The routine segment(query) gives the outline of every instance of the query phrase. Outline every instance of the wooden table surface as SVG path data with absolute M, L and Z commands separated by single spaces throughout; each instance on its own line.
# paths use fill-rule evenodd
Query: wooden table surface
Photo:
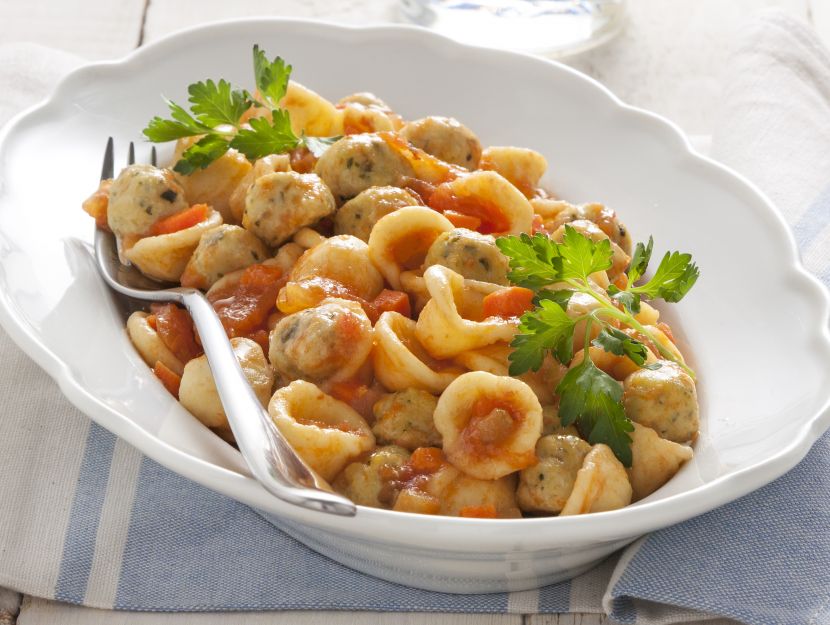
M 778 7 L 812 24 L 826 41 L 830 41 L 830 2 L 823 0 L 628 0 L 628 24 L 622 35 L 604 47 L 566 61 L 604 83 L 627 102 L 656 111 L 677 122 L 689 135 L 709 135 L 716 116 L 720 93 L 719 70 L 733 36 L 743 21 L 767 7 Z M 155 0 L 0 0 L 0 43 L 28 41 L 59 48 L 94 61 L 119 57 L 144 43 L 189 26 L 227 18 L 262 15 L 320 18 L 341 23 L 362 24 L 397 21 L 397 0 Z M 187 624 L 214 625 L 230 623 L 261 624 L 312 624 L 324 621 L 329 625 L 425 625 L 597 625 L 608 620 L 599 614 L 545 615 L 485 615 L 283 612 L 200 614 L 170 614 L 107 612 L 28 597 L 0 588 L 0 625 L 104 625 Z M 729 621 L 706 621 L 706 625 L 726 625 Z

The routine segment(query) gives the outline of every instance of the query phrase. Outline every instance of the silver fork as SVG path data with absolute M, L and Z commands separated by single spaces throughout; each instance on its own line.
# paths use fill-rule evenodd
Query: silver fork
M 95 235 L 95 255 L 99 271 L 108 285 L 119 294 L 140 300 L 160 302 L 173 302 L 183 305 L 191 315 L 213 375 L 220 398 L 239 448 L 255 478 L 270 492 L 284 501 L 307 508 L 344 516 L 354 516 L 357 508 L 350 500 L 330 491 L 326 483 L 316 475 L 289 445 L 257 398 L 242 372 L 220 320 L 204 295 L 197 289 L 180 287 L 168 288 L 147 278 L 132 266 L 125 266 L 120 262 L 115 238 L 112 233 L 96 228 Z M 106 148 L 101 179 L 112 178 L 114 165 L 113 140 L 110 136 Z M 130 143 L 128 163 L 133 164 L 135 160 L 134 145 Z M 156 165 L 156 154 L 153 148 L 151 162 Z

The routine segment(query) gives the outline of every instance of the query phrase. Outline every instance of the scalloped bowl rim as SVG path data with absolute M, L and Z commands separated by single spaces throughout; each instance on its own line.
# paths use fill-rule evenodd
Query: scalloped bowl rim
M 432 546 L 466 552 L 478 549 L 475 537 L 486 538 L 488 549 L 509 548 L 515 541 L 514 530 L 555 530 L 557 542 L 596 543 L 645 533 L 684 521 L 752 492 L 784 474 L 804 458 L 814 442 L 830 425 L 830 389 L 822 406 L 801 426 L 796 437 L 777 453 L 764 460 L 681 493 L 618 510 L 581 516 L 488 520 L 441 517 L 388 511 L 360 506 L 357 518 L 373 522 L 395 522 L 410 539 L 386 540 L 409 545 L 414 534 L 429 534 Z M 270 17 L 258 17 L 218 21 L 177 31 L 147 44 L 118 60 L 85 64 L 63 77 L 48 98 L 13 117 L 0 131 L 0 158 L 4 151 L 6 138 L 19 126 L 54 107 L 73 86 L 91 74 L 135 69 L 146 57 L 206 36 L 215 29 L 238 28 L 265 22 L 286 25 L 350 39 L 392 35 L 425 44 L 480 54 L 513 57 L 517 62 L 543 64 L 591 85 L 595 92 L 629 116 L 647 119 L 650 133 L 663 135 L 660 141 L 676 143 L 684 158 L 706 164 L 710 173 L 721 177 L 719 181 L 746 195 L 760 209 L 758 215 L 774 225 L 775 232 L 789 252 L 788 275 L 805 286 L 804 293 L 821 310 L 822 326 L 814 329 L 814 337 L 830 350 L 830 291 L 802 265 L 794 236 L 780 213 L 758 187 L 737 172 L 696 151 L 676 124 L 657 114 L 626 104 L 599 82 L 561 63 L 526 54 L 462 44 L 418 26 L 398 24 L 355 26 L 316 20 Z M 294 520 L 313 518 L 313 524 L 333 531 L 371 538 L 356 525 L 344 526 L 349 520 L 294 508 L 273 499 L 253 478 L 225 469 L 174 448 L 99 400 L 71 375 L 68 367 L 38 336 L 5 293 L 0 293 L 0 323 L 17 345 L 57 382 L 63 394 L 79 409 L 162 465 L 192 480 L 245 503 Z M 528 546 L 546 547 L 546 532 L 534 531 L 522 536 Z

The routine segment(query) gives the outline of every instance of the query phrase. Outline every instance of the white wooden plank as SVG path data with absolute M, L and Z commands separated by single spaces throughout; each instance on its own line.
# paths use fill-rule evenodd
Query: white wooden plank
M 318 625 L 322 623 L 329 625 L 522 625 L 522 616 L 518 615 L 415 613 L 335 612 L 289 611 L 202 613 L 153 613 L 104 611 L 33 598 L 25 598 L 16 625 L 226 625 L 232 623 L 236 625 Z
M 356 24 L 387 22 L 396 20 L 398 0 L 348 0 L 340 2 L 331 2 L 327 0 L 236 0 L 232 3 L 225 0 L 152 0 L 148 8 L 145 29 L 145 41 L 149 41 L 177 30 L 195 25 L 224 19 L 257 16 L 285 16 L 324 19 L 329 21 Z
M 830 3 L 826 0 L 809 0 L 810 17 L 812 24 L 819 35 L 822 39 L 825 45 L 830 46 Z
M 63 0 L 59 2 L 52 0 L 0 0 L 0 22 L 3 26 L 0 36 L 0 43 L 27 41 L 53 47 L 94 60 L 113 58 L 126 54 L 137 45 L 146 0 Z
M 801 19 L 807 19 L 807 0 L 672 0 L 630 0 L 628 4 L 628 24 L 624 32 L 614 41 L 569 62 L 573 66 L 600 80 L 626 102 L 661 113 L 676 122 L 689 134 L 711 134 L 718 103 L 721 96 L 720 69 L 728 55 L 731 44 L 742 23 L 752 18 L 765 8 L 777 7 Z

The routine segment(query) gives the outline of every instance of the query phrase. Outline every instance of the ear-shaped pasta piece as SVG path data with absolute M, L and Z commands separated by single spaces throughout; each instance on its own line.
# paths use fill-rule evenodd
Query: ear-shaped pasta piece
M 479 371 L 463 374 L 447 387 L 440 397 L 434 415 L 435 426 L 443 437 L 443 449 L 451 463 L 466 474 L 479 479 L 497 479 L 536 463 L 535 447 L 542 430 L 542 408 L 533 392 L 523 381 Z
M 306 250 L 313 248 L 325 242 L 326 237 L 309 227 L 303 227 L 296 232 L 292 238 L 292 241 Z
M 325 480 L 330 481 L 351 461 L 375 447 L 375 439 L 369 426 L 363 418 L 348 405 L 324 393 L 312 383 L 297 380 L 275 392 L 269 404 L 269 414 L 281 432 L 304 461 Z
M 521 514 L 516 499 L 516 476 L 510 475 L 494 480 L 482 480 L 460 473 L 441 493 L 439 514 L 450 516 L 459 516 L 483 518 L 520 518 Z
M 218 431 L 227 440 L 232 438 L 227 417 L 221 402 L 207 358 L 203 355 L 189 361 L 185 366 L 181 380 L 179 399 L 183 406 L 207 426 Z M 274 380 L 274 373 L 267 361 L 260 345 L 250 339 L 238 337 L 230 340 L 233 350 L 245 376 L 262 405 L 267 406 Z
M 373 300 L 384 288 L 384 278 L 371 261 L 367 244 L 355 237 L 348 235 L 338 235 L 326 239 L 318 245 L 306 251 L 295 264 L 290 275 L 290 280 L 295 282 L 310 278 L 326 278 L 344 286 L 354 295 L 368 301 Z
M 513 350 L 506 342 L 500 342 L 477 349 L 464 352 L 456 356 L 453 360 L 471 371 L 485 371 L 494 375 L 509 376 L 509 357 Z M 537 372 L 529 371 L 517 377 L 529 386 L 542 404 L 550 404 L 555 400 L 553 391 L 568 369 L 549 356 L 544 359 L 542 367 Z
M 429 199 L 429 205 L 440 212 L 452 211 L 478 219 L 481 224 L 475 229 L 484 234 L 517 234 L 530 232 L 533 219 L 533 209 L 525 196 L 512 184 L 498 173 L 491 171 L 476 171 L 439 185 Z
M 355 102 L 350 102 L 338 110 L 342 120 L 343 134 L 349 135 L 354 134 L 396 130 L 398 122 L 394 115 L 375 106 L 368 106 Z
M 659 325 L 645 325 L 644 327 L 649 331 L 659 345 L 670 352 L 678 362 L 685 364 L 685 360 L 679 349 L 673 341 Z
M 692 458 L 693 454 L 691 447 L 673 442 L 662 438 L 651 428 L 634 423 L 634 430 L 631 434 L 632 442 L 632 465 L 627 471 L 633 491 L 633 500 L 637 501 L 653 493 L 673 477 L 684 463 Z
M 204 233 L 222 224 L 222 216 L 217 212 L 211 210 L 207 218 L 193 226 L 173 233 L 147 237 L 139 239 L 135 244 L 124 252 L 125 258 L 136 266 L 141 272 L 150 277 L 161 281 L 178 282 L 188 262 Z
M 422 310 L 417 321 L 416 332 L 419 340 L 432 356 L 439 359 L 454 357 L 464 352 L 502 341 L 511 341 L 518 326 L 518 320 L 490 317 L 480 320 L 481 314 L 478 300 L 470 301 L 470 294 L 466 293 L 462 276 L 443 266 L 435 265 L 428 268 L 424 274 L 425 283 L 432 298 Z
M 593 345 L 589 347 L 589 354 L 592 361 L 597 367 L 618 381 L 623 381 L 630 375 L 642 369 L 626 356 L 620 356 L 606 351 L 602 348 Z M 580 364 L 584 358 L 584 350 L 578 350 L 575 354 L 568 368 L 573 368 Z M 659 360 L 652 351 L 646 347 L 647 350 L 645 364 L 651 365 L 655 363 Z M 625 330 L 625 334 L 635 334 Z
M 281 108 L 287 110 L 290 114 L 292 129 L 298 137 L 303 133 L 310 136 L 333 136 L 343 134 L 343 120 L 342 113 L 330 102 L 312 90 L 294 81 L 289 81 L 286 94 L 280 103 Z
M 413 310 L 419 315 L 431 297 L 424 278 L 420 270 L 404 271 L 400 273 L 401 289 L 411 295 L 414 301 Z M 500 285 L 488 282 L 464 278 L 464 291 L 466 308 L 474 309 L 476 317 L 483 316 L 483 300 L 485 296 L 502 288 Z
M 479 166 L 483 170 L 491 170 L 496 171 L 518 188 L 527 197 L 532 197 L 539 186 L 541 178 L 547 169 L 547 162 L 543 155 L 531 149 L 508 146 L 491 146 L 483 150 Z
M 375 342 L 373 357 L 375 376 L 389 391 L 402 391 L 412 388 L 425 390 L 435 394 L 442 392 L 448 385 L 462 373 L 462 369 L 450 363 L 439 361 L 431 357 L 421 345 L 416 337 L 414 321 L 396 312 L 386 312 L 381 315 L 374 328 Z
M 400 276 L 402 271 L 416 269 L 421 266 L 431 245 L 440 234 L 454 229 L 452 223 L 434 210 L 419 206 L 408 206 L 399 209 L 381 218 L 372 229 L 369 239 L 369 257 L 388 283 L 395 289 L 401 290 L 401 281 Z
M 608 235 L 604 232 L 595 224 L 589 220 L 581 219 L 561 226 L 550 235 L 551 239 L 561 243 L 564 237 L 565 229 L 566 225 L 571 227 L 592 241 L 597 242 L 608 239 L 612 249 L 612 265 L 607 271 L 608 278 L 612 281 L 625 271 L 630 261 L 630 257 L 613 241 L 609 239 Z
M 204 203 L 219 211 L 224 221 L 232 223 L 240 221 L 241 217 L 235 219 L 231 206 L 231 198 L 236 189 L 242 181 L 252 171 L 252 166 L 245 156 L 233 149 L 229 149 L 226 153 L 214 161 L 204 169 L 197 169 L 188 175 L 179 177 L 189 203 L 193 204 Z M 182 152 L 196 142 L 195 137 L 179 139 L 174 156 L 174 162 L 178 161 Z
M 625 507 L 632 502 L 632 488 L 625 469 L 609 447 L 603 444 L 596 444 L 585 457 L 582 466 L 577 474 L 573 489 L 560 514 L 562 516 L 614 510 Z
M 272 154 L 259 159 L 254 163 L 252 167 L 238 183 L 232 192 L 228 200 L 228 205 L 230 217 L 225 220 L 234 223 L 241 223 L 245 206 L 245 201 L 248 190 L 255 180 L 267 174 L 279 172 L 286 172 L 291 171 L 289 154 Z
M 535 513 L 557 514 L 561 511 L 573 490 L 576 478 L 586 456 L 591 450 L 590 444 L 576 436 L 562 435 L 550 435 L 540 438 L 536 447 L 537 463 L 521 472 L 517 495 L 519 504 L 522 510 Z
M 164 343 L 156 331 L 147 321 L 148 313 L 137 311 L 130 315 L 126 324 L 128 336 L 141 357 L 150 368 L 154 367 L 156 362 L 159 361 L 180 376 L 185 366 Z

